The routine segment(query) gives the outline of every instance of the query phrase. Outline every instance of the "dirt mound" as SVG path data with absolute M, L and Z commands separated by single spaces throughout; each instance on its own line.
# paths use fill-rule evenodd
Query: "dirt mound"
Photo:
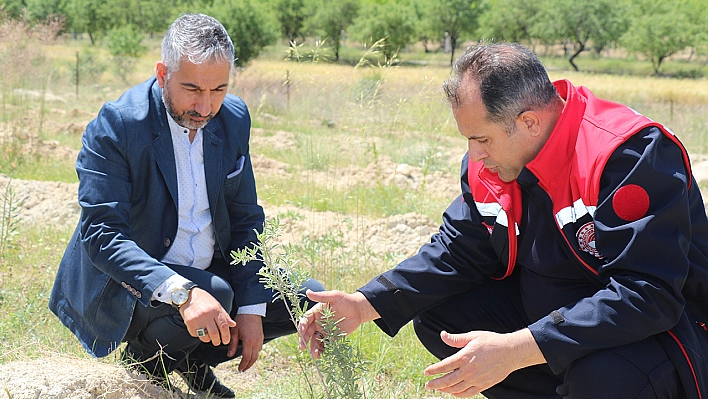
M 252 153 L 252 162 L 256 176 L 276 174 L 282 176 L 293 174 L 299 175 L 302 180 L 314 182 L 326 187 L 342 190 L 356 186 L 366 187 L 394 185 L 401 188 L 410 189 L 425 189 L 430 186 L 431 192 L 451 198 L 455 198 L 460 191 L 459 177 L 439 171 L 426 172 L 421 168 L 402 163 L 395 163 L 389 155 L 381 154 L 364 167 L 354 165 L 341 168 L 328 168 L 324 170 L 312 169 L 303 170 L 256 153 Z M 294 133 L 285 131 L 270 131 L 259 128 L 252 128 L 251 145 L 278 150 L 292 149 L 297 146 Z M 348 137 L 346 148 L 364 148 L 377 141 L 376 137 L 365 140 L 357 137 Z M 443 157 L 453 159 L 457 162 L 463 156 L 459 154 L 439 154 Z
M 264 208 L 267 218 L 278 216 L 284 226 L 279 241 L 283 243 L 300 244 L 308 241 L 311 248 L 326 252 L 329 258 L 334 259 L 342 256 L 349 258 L 365 255 L 397 262 L 415 254 L 422 245 L 430 241 L 431 236 L 440 225 L 425 215 L 411 213 L 378 219 L 361 216 L 352 216 L 329 212 L 315 212 L 287 206 L 273 207 L 266 205 Z M 372 273 L 379 273 L 384 270 L 373 270 Z M 383 262 L 378 262 L 379 267 L 383 267 Z
M 128 372 L 125 368 L 95 360 L 78 359 L 66 357 L 52 356 L 45 358 L 28 361 L 18 361 L 0 365 L 0 388 L 0 399 L 91 399 L 95 398 L 108 399 L 145 399 L 168 398 L 168 392 L 148 382 L 144 377 Z
M 44 140 L 36 133 L 19 130 L 20 131 L 13 131 L 11 126 L 0 126 L 0 143 L 5 151 L 14 151 L 19 156 L 33 156 L 56 159 L 76 159 L 77 151 L 71 147 L 63 145 L 58 140 Z M 70 129 L 74 131 L 83 127 L 69 124 L 65 129 Z M 53 122 L 47 124 L 58 125 Z M 57 128 L 56 131 L 64 131 Z
M 8 196 L 8 185 L 14 196 L 12 205 L 17 206 L 17 210 L 22 223 L 34 224 L 39 223 L 50 225 L 73 225 L 77 223 L 80 212 L 80 207 L 77 200 L 78 183 L 49 182 L 12 179 L 5 175 L 0 174 L 0 201 Z

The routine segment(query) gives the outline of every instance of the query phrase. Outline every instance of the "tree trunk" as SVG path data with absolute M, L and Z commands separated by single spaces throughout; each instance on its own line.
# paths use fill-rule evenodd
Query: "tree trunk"
M 656 64 L 655 62 L 654 72 L 654 76 L 659 76 L 659 72 L 660 66 L 662 62 L 665 57 L 661 56 L 659 57 L 658 58 Z
M 457 40 L 457 36 L 453 34 L 454 35 L 450 35 L 451 43 L 451 53 L 450 64 L 452 67 L 455 57 L 454 59 L 456 44 Z
M 576 72 L 580 71 L 579 70 L 579 69 L 574 62 L 574 60 L 585 48 L 585 43 L 578 41 L 578 49 L 569 59 L 570 64 L 571 64 Z

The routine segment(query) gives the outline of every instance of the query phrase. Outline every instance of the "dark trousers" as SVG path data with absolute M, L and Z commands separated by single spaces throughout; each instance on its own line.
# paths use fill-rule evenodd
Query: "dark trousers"
M 681 398 L 685 397 L 678 373 L 665 351 L 653 336 L 639 342 L 615 348 L 601 350 L 577 360 L 559 375 L 554 374 L 547 365 L 532 366 L 513 372 L 502 382 L 482 393 L 491 399 L 526 399 L 557 398 L 578 399 Z M 474 290 L 458 295 L 447 302 L 422 314 L 414 320 L 415 331 L 422 343 L 432 354 L 441 359 L 451 356 L 459 350 L 443 343 L 439 334 L 443 330 L 453 333 L 461 333 L 478 330 L 508 333 L 527 327 L 530 323 L 523 309 L 517 277 L 513 276 L 500 281 L 490 280 Z
M 153 306 L 145 307 L 137 303 L 129 329 L 124 339 L 127 343 L 126 354 L 135 360 L 140 362 L 142 367 L 151 374 L 164 375 L 185 364 L 185 359 L 191 362 L 204 363 L 213 366 L 241 356 L 241 343 L 233 357 L 227 356 L 228 345 L 214 346 L 210 343 L 204 343 L 189 334 L 178 310 L 169 304 L 153 301 Z M 205 290 L 217 299 L 232 318 L 236 315 L 239 306 L 234 301 L 234 292 L 225 279 L 229 272 L 227 268 L 232 267 L 222 260 L 216 260 L 208 269 L 202 270 L 190 267 L 170 265 L 177 273 L 196 283 L 198 287 Z M 297 331 L 283 300 L 277 300 L 267 303 L 266 316 L 262 319 L 264 336 L 264 343 Z M 303 295 L 302 303 L 308 303 L 308 308 L 314 305 L 304 295 L 305 290 L 321 291 L 325 288 L 317 281 L 310 279 L 300 288 Z

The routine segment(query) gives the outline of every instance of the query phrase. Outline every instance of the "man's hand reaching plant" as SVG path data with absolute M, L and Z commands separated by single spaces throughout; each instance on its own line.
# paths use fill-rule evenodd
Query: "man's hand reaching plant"
M 350 334 L 365 322 L 374 320 L 380 317 L 361 292 L 350 294 L 334 290 L 318 292 L 308 291 L 307 295 L 309 299 L 319 302 L 300 319 L 298 327 L 300 340 L 299 346 L 302 351 L 309 349 L 314 358 L 319 358 L 324 349 L 321 323 L 323 318 L 324 309 L 328 308 L 336 320 L 340 331 L 345 334 Z

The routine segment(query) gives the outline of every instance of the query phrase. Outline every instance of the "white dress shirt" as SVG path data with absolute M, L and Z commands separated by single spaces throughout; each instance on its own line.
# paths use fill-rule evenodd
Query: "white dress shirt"
M 204 270 L 210 266 L 214 253 L 214 231 L 208 201 L 204 169 L 203 148 L 203 129 L 198 129 L 192 143 L 189 139 L 189 130 L 177 124 L 168 113 L 168 121 L 171 133 L 175 158 L 178 186 L 178 228 L 176 237 L 170 249 L 160 261 L 164 263 L 194 267 Z M 164 281 L 154 292 L 151 299 L 171 304 L 171 298 L 170 294 L 173 289 L 189 281 L 178 273 Z M 237 314 L 257 314 L 265 317 L 266 303 L 239 307 Z

